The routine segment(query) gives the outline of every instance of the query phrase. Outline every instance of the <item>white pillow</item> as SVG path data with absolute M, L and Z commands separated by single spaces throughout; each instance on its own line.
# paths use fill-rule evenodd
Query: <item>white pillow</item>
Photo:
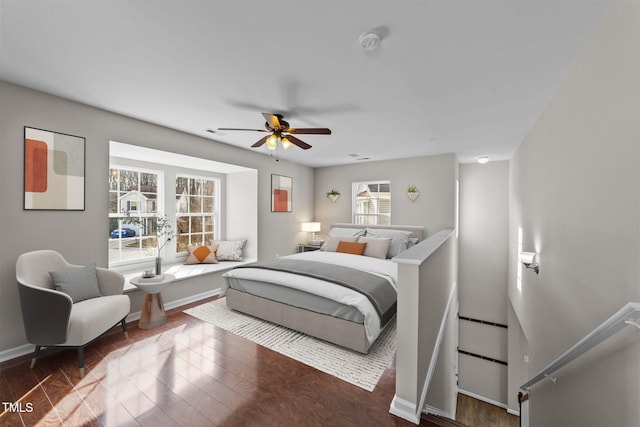
M 391 242 L 387 254 L 387 258 L 392 258 L 407 249 L 409 244 L 409 239 L 412 233 L 408 231 L 387 229 L 375 229 L 367 228 L 366 233 L 366 237 L 387 238 L 391 238 Z
M 244 239 L 243 240 L 225 241 L 221 241 L 215 240 L 211 242 L 211 246 L 218 245 L 216 256 L 217 260 L 222 261 L 241 261 L 243 253 L 243 248 L 248 240 Z
M 387 255 L 388 250 L 392 240 L 391 238 L 358 237 L 358 242 L 362 242 L 367 243 L 363 255 L 376 258 L 385 259 Z
M 366 229 L 347 228 L 343 228 L 337 227 L 336 228 L 332 228 L 329 232 L 327 236 L 327 241 L 331 237 L 353 237 L 364 236 Z M 326 246 L 326 240 L 325 243 L 321 246 L 320 250 L 331 251 L 335 251 L 335 247 L 333 250 L 328 250 Z M 337 242 L 336 247 L 337 249 Z
M 365 235 L 365 229 L 351 228 L 347 228 L 335 227 L 330 230 L 328 234 L 329 237 L 349 237 L 354 236 L 356 237 Z
M 355 242 L 358 240 L 358 237 L 352 236 L 345 236 L 339 237 L 335 236 L 333 237 L 329 237 L 325 242 L 322 250 L 330 252 L 336 252 L 338 246 L 340 241 Z

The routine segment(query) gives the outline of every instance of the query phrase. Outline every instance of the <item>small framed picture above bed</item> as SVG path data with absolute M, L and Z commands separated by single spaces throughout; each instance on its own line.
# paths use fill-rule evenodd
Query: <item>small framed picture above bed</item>
M 292 212 L 292 177 L 283 176 L 275 174 L 271 174 L 271 212 Z

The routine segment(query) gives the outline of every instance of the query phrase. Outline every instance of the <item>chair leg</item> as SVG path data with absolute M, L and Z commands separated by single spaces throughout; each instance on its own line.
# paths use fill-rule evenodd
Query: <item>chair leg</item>
M 77 351 L 78 351 L 78 355 L 80 372 L 80 378 L 82 379 L 84 376 L 85 367 L 84 366 L 85 361 L 84 352 L 84 347 L 79 347 Z
M 128 339 L 128 335 L 126 322 L 126 318 L 127 317 L 123 318 L 121 322 L 122 326 L 122 328 L 124 335 L 125 339 Z
M 33 369 L 36 363 L 36 360 L 38 356 L 41 349 L 41 347 L 40 345 L 36 345 L 33 357 L 32 358 L 30 366 Z

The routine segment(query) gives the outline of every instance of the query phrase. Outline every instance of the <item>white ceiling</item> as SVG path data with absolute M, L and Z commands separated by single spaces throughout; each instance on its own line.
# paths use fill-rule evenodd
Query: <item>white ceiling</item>
M 107 1 L 41 0 L 0 0 L 0 79 L 247 149 L 264 134 L 251 132 L 228 132 L 220 137 L 206 132 L 206 128 L 231 127 L 263 129 L 262 112 L 283 113 L 293 127 L 330 127 L 333 135 L 299 135 L 314 148 L 305 151 L 294 147 L 279 156 L 311 167 L 352 163 L 363 157 L 377 160 L 455 152 L 461 162 L 469 162 L 483 154 L 495 159 L 508 159 L 541 112 L 606 9 L 606 0 L 325 0 L 321 1 L 291 0 L 111 0 Z M 363 51 L 358 42 L 359 34 L 374 29 L 383 37 L 378 51 Z

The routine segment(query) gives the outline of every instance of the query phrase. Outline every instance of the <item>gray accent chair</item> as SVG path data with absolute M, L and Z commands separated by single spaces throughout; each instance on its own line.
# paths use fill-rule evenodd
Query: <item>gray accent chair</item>
M 63 347 L 77 349 L 80 371 L 80 378 L 84 378 L 84 347 L 120 323 L 126 339 L 128 339 L 125 320 L 130 311 L 130 298 L 123 294 L 124 276 L 117 272 L 102 268 L 95 268 L 101 296 L 74 303 L 71 296 L 56 290 L 49 272 L 84 267 L 70 264 L 58 252 L 51 250 L 39 250 L 21 254 L 16 263 L 16 276 L 19 288 L 19 293 L 24 325 L 28 342 L 36 346 L 31 363 L 32 369 L 42 347 Z

